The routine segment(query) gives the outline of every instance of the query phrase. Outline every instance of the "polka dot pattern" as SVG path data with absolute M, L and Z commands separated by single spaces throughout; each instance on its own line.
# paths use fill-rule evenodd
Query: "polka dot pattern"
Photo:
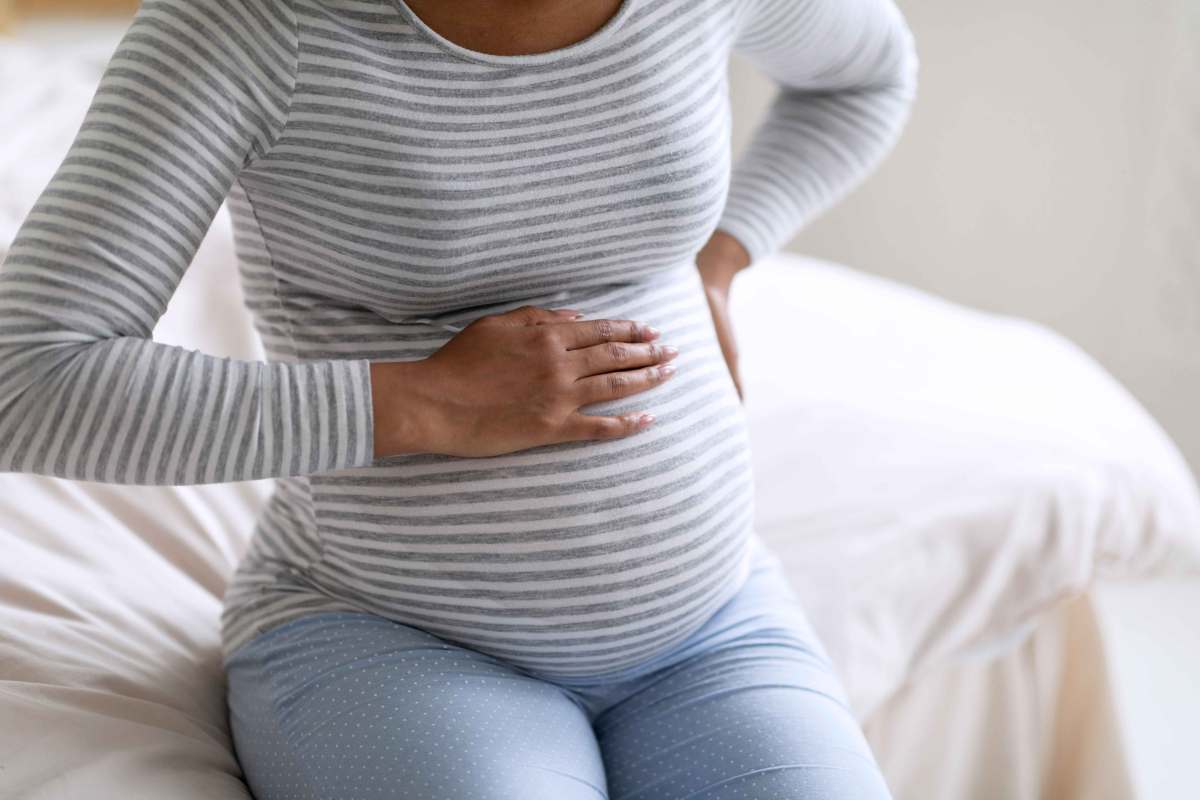
M 888 800 L 890 795 L 828 660 L 772 554 L 763 550 L 744 588 L 690 637 L 666 655 L 619 675 L 559 683 L 416 628 L 360 612 L 315 613 L 273 629 L 236 650 L 227 663 L 231 722 L 239 761 L 256 800 L 517 800 L 809 800 Z

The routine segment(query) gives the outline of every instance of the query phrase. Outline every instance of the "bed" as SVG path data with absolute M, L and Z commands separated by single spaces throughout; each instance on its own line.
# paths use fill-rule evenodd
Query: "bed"
M 1173 442 L 1126 390 L 1079 348 L 1039 324 L 972 310 L 841 264 L 782 252 L 737 277 L 732 298 L 757 480 L 757 524 L 764 541 L 780 555 L 833 659 L 898 800 L 984 798 L 1133 798 L 1127 753 L 1092 597 L 1102 583 L 1200 575 L 1200 492 Z M 0 798 L 220 799 L 249 797 L 230 746 L 217 641 L 220 596 L 272 481 L 175 487 L 118 486 L 0 473 Z M 73 137 L 121 26 L 107 25 L 88 35 L 40 41 L 8 40 L 0 48 L 0 118 L 23 120 L 0 136 L 0 256 Z M 232 358 L 264 358 L 237 285 L 228 212 L 223 207 L 155 333 L 157 340 Z

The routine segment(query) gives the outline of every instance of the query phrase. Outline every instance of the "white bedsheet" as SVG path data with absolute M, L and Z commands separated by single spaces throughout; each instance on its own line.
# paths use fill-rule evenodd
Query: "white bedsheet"
M 743 361 L 761 501 L 757 517 L 761 533 L 780 553 L 833 656 L 843 665 L 856 709 L 865 717 L 900 684 L 957 659 L 986 657 L 1022 636 L 1043 612 L 1102 578 L 1143 578 L 1200 573 L 1200 514 L 1195 482 L 1174 443 L 1136 400 L 1080 348 L 1031 321 L 980 313 L 838 265 L 784 255 L 736 278 L 732 303 Z
M 1047 330 L 1025 322 L 980 314 L 837 265 L 783 253 L 737 278 L 733 300 L 758 482 L 758 522 L 765 541 L 779 552 L 844 678 L 857 715 L 866 721 L 905 686 L 1013 645 L 1036 620 L 1101 577 L 1147 578 L 1173 573 L 1200 573 L 1200 496 L 1175 447 L 1142 408 L 1085 354 Z M 219 595 L 272 481 L 197 487 L 121 487 L 3 473 L 0 486 L 0 797 L 246 798 L 229 746 L 217 643 Z M 154 338 L 231 357 L 261 357 L 233 276 L 228 216 L 222 211 Z M 21 139 L 28 158 L 0 139 L 0 187 L 21 189 L 0 198 L 0 231 L 11 233 L 62 156 L 89 93 L 86 63 L 56 66 L 65 85 L 49 84 L 30 123 L 45 134 Z M 0 119 L 26 98 L 5 60 L 15 49 L 0 50 Z

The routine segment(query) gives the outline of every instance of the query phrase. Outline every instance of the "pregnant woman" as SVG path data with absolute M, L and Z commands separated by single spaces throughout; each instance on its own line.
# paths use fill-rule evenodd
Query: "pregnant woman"
M 770 798 L 876 800 L 890 796 L 829 661 L 779 567 L 753 531 L 753 481 L 726 299 L 735 274 L 771 252 L 873 170 L 897 140 L 915 95 L 917 62 L 911 34 L 891 0 L 144 0 L 106 69 L 71 148 L 21 228 L 0 273 L 0 469 L 111 483 L 173 485 L 274 478 L 278 483 L 228 589 L 223 625 L 231 725 L 238 758 L 256 798 L 618 800 Z M 232 211 L 241 282 L 270 361 L 235 361 L 151 341 L 153 331 L 223 200 Z M 731 165 L 726 66 L 735 50 L 772 77 L 781 89 L 738 164 Z

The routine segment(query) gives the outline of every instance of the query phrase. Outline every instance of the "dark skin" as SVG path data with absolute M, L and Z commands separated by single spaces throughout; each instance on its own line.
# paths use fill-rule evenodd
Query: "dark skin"
M 471 50 L 498 55 L 513 55 L 543 52 L 562 48 L 585 38 L 605 24 L 619 9 L 623 0 L 465 0 L 406 0 L 406 5 L 432 29 L 444 38 Z
M 563 441 L 625 437 L 647 426 L 640 412 L 620 416 L 582 415 L 578 407 L 636 394 L 671 378 L 658 370 L 677 355 L 639 321 L 619 319 L 571 321 L 572 310 L 525 307 L 475 320 L 428 358 L 409 362 L 375 362 L 370 365 L 375 433 L 374 457 L 421 452 L 473 457 L 496 455 Z M 439 35 L 464 47 L 495 55 L 517 55 L 558 49 L 580 41 L 604 25 L 618 10 L 623 0 L 405 0 L 408 7 Z M 742 392 L 727 297 L 735 274 L 749 265 L 751 256 L 735 237 L 718 228 L 695 256 L 722 351 L 740 397 Z

